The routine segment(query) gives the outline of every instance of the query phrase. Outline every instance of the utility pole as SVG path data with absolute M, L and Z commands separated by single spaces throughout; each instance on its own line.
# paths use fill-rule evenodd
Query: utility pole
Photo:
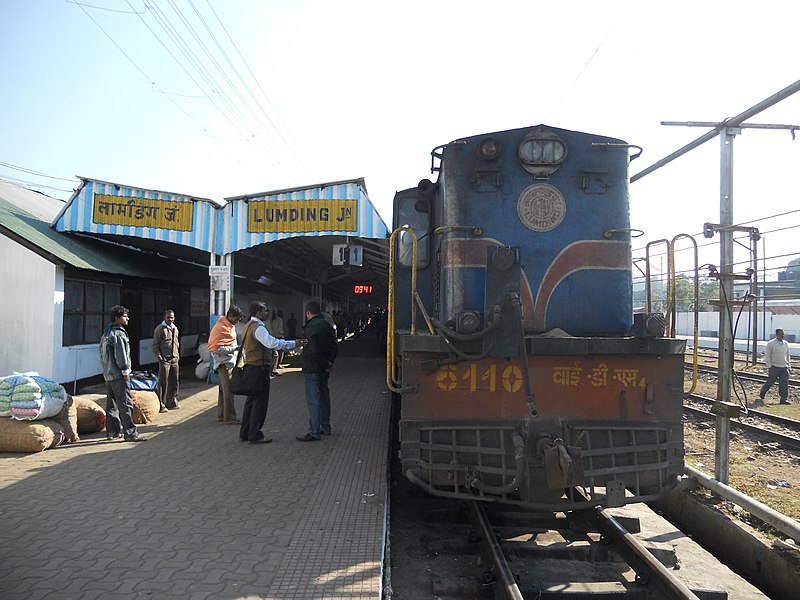
M 671 125 L 709 127 L 714 128 L 697 139 L 631 177 L 631 183 L 667 164 L 682 155 L 716 137 L 720 139 L 720 223 L 716 226 L 707 223 L 704 230 L 709 238 L 715 230 L 720 232 L 720 267 L 718 274 L 720 285 L 718 374 L 717 403 L 730 404 L 731 380 L 733 361 L 733 337 L 730 307 L 733 294 L 733 280 L 738 277 L 733 272 L 733 233 L 737 228 L 733 227 L 733 141 L 742 128 L 779 129 L 800 130 L 798 125 L 743 124 L 746 120 L 800 91 L 799 80 L 735 117 L 716 123 L 688 122 L 662 122 L 662 125 Z M 715 477 L 724 484 L 728 482 L 728 435 L 722 435 L 718 424 Z M 752 272 L 745 276 L 750 279 Z

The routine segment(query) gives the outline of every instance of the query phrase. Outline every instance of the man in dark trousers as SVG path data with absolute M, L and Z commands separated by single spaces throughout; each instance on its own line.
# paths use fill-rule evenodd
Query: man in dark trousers
M 129 384 L 132 367 L 130 352 L 130 341 L 125 327 L 129 321 L 129 309 L 117 304 L 110 309 L 110 323 L 105 329 L 100 341 L 100 360 L 107 391 L 106 408 L 106 438 L 110 440 L 122 437 L 128 442 L 140 442 L 148 439 L 138 435 L 138 430 L 132 419 L 133 405 Z
M 243 333 L 242 346 L 245 356 L 245 364 L 261 367 L 263 376 L 263 387 L 260 393 L 247 396 L 242 415 L 239 436 L 241 442 L 248 441 L 252 444 L 269 444 L 273 439 L 265 437 L 261 430 L 266 418 L 268 407 L 270 387 L 270 375 L 272 364 L 272 350 L 287 350 L 294 349 L 297 342 L 293 340 L 284 340 L 273 337 L 267 330 L 264 321 L 268 319 L 269 311 L 265 303 L 256 301 L 250 304 L 251 319 L 247 324 Z
M 304 337 L 307 341 L 301 356 L 302 366 L 305 382 L 305 391 L 309 415 L 309 431 L 303 436 L 298 436 L 296 440 L 305 442 L 320 440 L 322 435 L 331 435 L 331 408 L 328 381 L 337 356 L 338 346 L 335 333 L 331 324 L 322 316 L 319 301 L 309 301 L 305 311 L 307 322 L 304 329 Z
M 177 399 L 178 391 L 180 353 L 179 338 L 179 331 L 174 322 L 175 318 L 174 311 L 166 309 L 163 321 L 155 327 L 151 348 L 159 363 L 158 388 L 158 394 L 160 402 L 160 412 L 166 412 L 170 409 L 179 409 L 180 405 Z

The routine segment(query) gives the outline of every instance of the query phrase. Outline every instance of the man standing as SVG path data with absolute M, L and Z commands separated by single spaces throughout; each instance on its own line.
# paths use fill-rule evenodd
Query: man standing
M 235 326 L 243 318 L 243 311 L 237 306 L 231 305 L 224 317 L 220 317 L 212 329 L 209 336 L 208 347 L 214 359 L 214 367 L 218 377 L 218 392 L 217 421 L 230 425 L 241 424 L 236 415 L 233 395 L 230 389 L 230 380 L 237 353 L 237 337 Z
M 175 318 L 173 310 L 166 310 L 164 314 L 164 320 L 155 328 L 153 337 L 152 350 L 159 362 L 158 393 L 161 407 L 159 412 L 166 412 L 170 409 L 180 409 L 177 398 L 178 390 L 178 378 L 180 354 L 179 345 L 179 331 L 174 322 Z
M 108 440 L 124 437 L 125 441 L 132 442 L 146 441 L 147 438 L 139 436 L 137 428 L 132 420 L 133 404 L 129 384 L 129 380 L 132 367 L 130 355 L 130 340 L 124 327 L 129 323 L 128 309 L 117 304 L 110 309 L 110 323 L 105 329 L 100 341 L 100 360 L 107 391 L 106 408 L 106 428 Z
M 257 301 L 250 303 L 250 310 L 251 318 L 244 330 L 242 338 L 242 345 L 245 356 L 245 364 L 261 367 L 263 382 L 262 391 L 254 395 L 248 395 L 243 410 L 239 435 L 240 441 L 248 441 L 252 444 L 266 444 L 271 442 L 272 438 L 266 438 L 261 430 L 265 421 L 268 408 L 270 385 L 270 374 L 272 366 L 272 350 L 288 350 L 296 347 L 296 341 L 275 339 L 266 329 L 264 321 L 268 318 L 269 312 L 265 303 Z
M 297 321 L 293 313 L 289 313 L 291 314 L 286 322 L 286 339 L 295 339 L 296 335 Z
M 305 391 L 309 416 L 309 427 L 306 435 L 296 437 L 298 441 L 306 442 L 319 440 L 322 435 L 331 435 L 331 408 L 328 381 L 337 356 L 338 346 L 333 326 L 322 316 L 319 302 L 311 301 L 306 304 L 306 323 L 304 333 L 307 343 L 301 355 L 302 366 L 305 382 Z
M 764 355 L 765 365 L 769 368 L 767 380 L 760 390 L 760 400 L 764 402 L 765 396 L 777 379 L 779 386 L 780 404 L 789 404 L 788 395 L 788 382 L 791 369 L 790 353 L 789 344 L 784 339 L 784 333 L 783 329 L 776 329 L 776 337 L 769 341 L 766 346 Z

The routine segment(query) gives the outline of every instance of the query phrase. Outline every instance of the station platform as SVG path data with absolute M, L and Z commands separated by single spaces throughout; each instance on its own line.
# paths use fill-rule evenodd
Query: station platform
M 161 414 L 156 422 L 138 427 L 150 440 L 139 444 L 105 440 L 105 432 L 82 435 L 79 443 L 32 454 L 0 454 L 0 598 L 7 600 L 124 598 L 193 599 L 374 599 L 382 597 L 383 556 L 388 514 L 387 483 L 391 398 L 385 386 L 385 358 L 378 355 L 378 343 L 374 334 L 340 342 L 340 357 L 330 378 L 333 434 L 315 442 L 299 442 L 294 438 L 307 432 L 307 412 L 300 368 L 282 368 L 282 376 L 272 379 L 270 402 L 264 433 L 273 443 L 256 445 L 238 442 L 238 427 L 216 422 L 217 387 L 195 379 L 193 369 L 181 368 L 180 409 Z M 236 397 L 237 414 L 241 415 L 244 397 Z

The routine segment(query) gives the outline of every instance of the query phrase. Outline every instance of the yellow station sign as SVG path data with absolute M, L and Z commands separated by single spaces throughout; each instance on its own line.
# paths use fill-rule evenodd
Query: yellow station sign
M 173 201 L 95 194 L 94 198 L 92 219 L 94 223 L 139 227 L 147 227 L 183 231 L 191 231 L 193 226 L 193 216 L 194 204 L 190 201 Z
M 328 231 L 358 231 L 358 201 L 353 199 L 326 200 L 248 201 L 248 231 L 252 233 L 274 233 Z

